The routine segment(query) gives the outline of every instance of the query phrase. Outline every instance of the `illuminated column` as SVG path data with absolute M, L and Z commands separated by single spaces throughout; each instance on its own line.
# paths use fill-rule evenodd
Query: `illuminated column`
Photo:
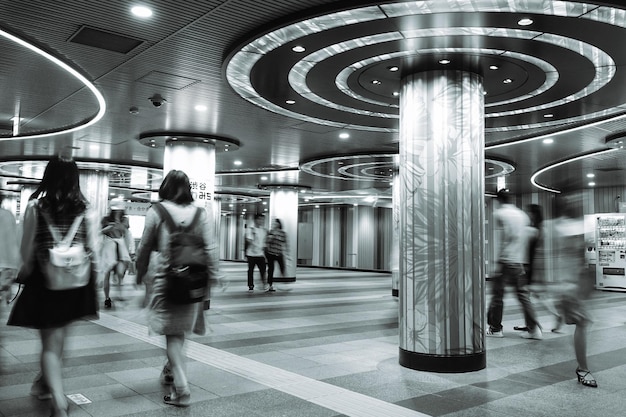
M 214 218 L 215 210 L 213 206 L 214 200 L 215 178 L 215 146 L 211 143 L 199 143 L 180 140 L 168 140 L 165 147 L 163 168 L 165 177 L 172 170 L 179 170 L 185 172 L 190 180 L 192 193 L 196 205 L 205 208 L 209 214 L 210 218 Z
M 91 170 L 81 170 L 79 177 L 80 187 L 82 192 L 90 204 L 90 209 L 94 211 L 98 219 L 104 218 L 108 211 L 109 189 L 109 179 L 108 172 Z
M 284 231 L 287 237 L 287 247 L 284 254 L 285 262 L 285 274 L 282 278 L 277 264 L 275 268 L 274 281 L 279 282 L 292 282 L 296 280 L 297 253 L 298 235 L 298 187 L 286 185 L 282 186 L 267 187 L 271 189 L 270 196 L 270 212 L 269 227 L 274 219 L 280 219 Z
M 393 175 L 392 194 L 392 244 L 390 258 L 390 267 L 392 274 L 392 296 L 398 297 L 399 293 L 399 283 L 400 279 L 399 262 L 400 258 L 399 249 L 400 219 L 399 194 L 398 174 L 396 170 Z
M 471 72 L 458 70 L 432 70 L 405 76 L 402 80 L 400 100 L 399 204 L 400 214 L 400 279 L 399 300 L 400 364 L 413 369 L 440 372 L 463 372 L 483 369 L 486 365 L 484 335 L 484 204 L 484 102 L 481 76 Z

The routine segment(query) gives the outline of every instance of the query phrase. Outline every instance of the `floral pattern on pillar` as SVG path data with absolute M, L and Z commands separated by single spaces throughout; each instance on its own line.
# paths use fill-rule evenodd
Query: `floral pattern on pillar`
M 400 347 L 406 351 L 434 355 L 460 356 L 479 353 L 484 351 L 484 201 L 484 102 L 481 76 L 470 72 L 451 70 L 440 70 L 414 74 L 403 78 L 400 103 L 400 162 L 399 166 L 400 246 Z

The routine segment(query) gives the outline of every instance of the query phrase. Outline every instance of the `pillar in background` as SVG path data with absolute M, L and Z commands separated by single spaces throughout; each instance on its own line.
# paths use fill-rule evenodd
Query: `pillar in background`
M 215 145 L 208 143 L 202 143 L 190 142 L 179 140 L 176 141 L 168 140 L 165 147 L 163 168 L 165 177 L 172 170 L 176 169 L 185 172 L 190 180 L 192 193 L 196 205 L 205 208 L 209 214 L 210 218 L 214 218 L 215 210 L 213 206 L 214 202 L 215 178 Z
M 403 76 L 400 99 L 399 205 L 400 213 L 400 279 L 399 300 L 400 364 L 413 369 L 440 372 L 463 372 L 483 369 L 486 365 L 484 337 L 484 190 L 484 105 L 482 76 L 464 70 L 431 70 Z
M 284 255 L 285 261 L 285 274 L 282 278 L 277 264 L 275 268 L 274 281 L 279 282 L 292 282 L 296 280 L 297 253 L 298 235 L 298 195 L 299 191 L 297 187 L 283 186 L 270 187 L 270 212 L 269 227 L 271 226 L 273 219 L 280 219 L 287 238 L 287 247 Z
M 94 213 L 98 221 L 108 214 L 109 206 L 109 173 L 101 170 L 81 170 L 79 176 L 80 187 L 83 194 L 90 203 L 90 208 Z

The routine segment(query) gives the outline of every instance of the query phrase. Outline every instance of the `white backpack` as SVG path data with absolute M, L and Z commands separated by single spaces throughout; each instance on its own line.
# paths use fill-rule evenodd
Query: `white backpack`
M 71 226 L 66 236 L 62 239 L 59 232 L 52 222 L 48 214 L 40 210 L 42 216 L 47 224 L 54 241 L 53 247 L 49 249 L 49 261 L 42 264 L 42 269 L 45 279 L 45 286 L 51 290 L 65 290 L 83 287 L 88 284 L 91 274 L 91 258 L 85 249 L 83 243 L 73 241 L 78 229 L 84 218 L 84 214 L 77 216 Z

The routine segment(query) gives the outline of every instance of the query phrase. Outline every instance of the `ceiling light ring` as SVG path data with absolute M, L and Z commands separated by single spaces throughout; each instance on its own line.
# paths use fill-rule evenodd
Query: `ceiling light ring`
M 565 98 L 557 99 L 539 106 L 494 113 L 486 113 L 485 118 L 502 117 L 539 111 L 581 99 L 599 90 L 609 83 L 616 73 L 616 64 L 608 54 L 596 46 L 580 41 L 574 41 L 559 35 L 516 29 L 507 31 L 508 38 L 531 39 L 560 47 L 568 45 L 565 49 L 575 52 L 588 59 L 596 69 L 594 79 L 587 86 Z M 292 89 L 305 99 L 332 109 L 357 114 L 364 114 L 363 110 L 334 103 L 322 97 L 310 90 L 305 80 L 313 67 L 323 61 L 335 57 L 335 51 L 340 50 L 344 53 L 358 47 L 362 47 L 361 42 L 353 39 L 328 46 L 310 54 L 302 60 L 293 65 L 288 74 L 288 80 Z M 557 70 L 554 66 L 543 60 L 513 51 L 505 51 L 494 49 L 456 48 L 433 48 L 419 51 L 419 54 L 434 53 L 468 53 L 513 56 L 525 62 L 531 62 L 541 68 L 547 76 L 543 86 L 540 90 L 503 103 L 491 103 L 485 108 L 518 102 L 544 93 L 554 86 L 559 78 Z M 349 88 L 347 81 L 350 75 L 361 68 L 372 63 L 416 54 L 415 50 L 393 52 L 368 58 L 351 64 L 339 72 L 335 79 L 335 84 L 338 90 L 354 99 L 387 108 L 396 108 L 399 106 L 363 97 Z M 495 37 L 503 37 L 500 28 L 474 28 L 484 36 Z M 440 36 L 449 36 L 463 30 L 465 28 L 444 28 L 437 31 Z M 382 41 L 388 42 L 390 38 L 389 32 L 377 35 L 371 42 Z M 420 29 L 426 34 L 431 32 L 427 29 Z M 391 114 L 383 117 L 399 117 Z M 518 36 L 511 36 L 512 32 Z
M 0 137 L 3 141 L 10 140 L 17 140 L 36 139 L 75 132 L 86 128 L 98 122 L 104 115 L 106 111 L 106 102 L 103 95 L 95 86 L 80 70 L 76 69 L 58 57 L 36 45 L 27 41 L 3 28 L 0 28 L 0 36 L 1 36 L 41 56 L 54 64 L 75 78 L 89 90 L 94 96 L 98 104 L 98 111 L 92 116 L 59 129 L 55 129 L 29 134 L 19 134 L 15 136 L 8 136 L 0 135 Z
M 238 150 L 241 146 L 239 140 L 226 136 L 197 132 L 175 131 L 148 131 L 140 133 L 136 139 L 140 144 L 154 148 L 157 147 L 163 147 L 172 144 L 182 144 L 186 143 L 196 146 L 214 145 L 217 152 L 224 151 L 232 152 Z
M 280 41 L 275 43 L 276 39 L 291 41 L 295 38 L 291 34 L 301 37 L 305 34 L 317 33 L 334 27 L 350 25 L 393 17 L 421 14 L 431 14 L 449 12 L 451 7 L 457 12 L 482 12 L 527 13 L 550 16 L 569 17 L 576 17 L 623 27 L 625 23 L 611 17 L 610 13 L 603 13 L 604 9 L 611 10 L 607 7 L 574 2 L 559 2 L 559 7 L 548 5 L 546 8 L 545 2 L 525 3 L 523 7 L 510 2 L 506 4 L 495 7 L 490 3 L 475 1 L 458 0 L 435 6 L 435 2 L 428 2 L 424 7 L 417 10 L 413 7 L 401 11 L 402 7 L 407 7 L 407 2 L 400 4 L 386 4 L 377 6 L 385 10 L 384 15 L 374 8 L 360 8 L 347 11 L 329 14 L 315 17 L 306 21 L 296 20 L 292 23 L 266 33 L 266 38 L 258 38 L 236 50 L 229 53 L 224 65 L 224 72 L 231 86 L 237 91 L 233 83 L 237 83 L 238 73 L 234 68 L 251 67 L 255 65 L 258 58 L 272 50 L 281 46 Z M 296 118 L 316 123 L 328 124 L 329 121 L 295 114 Z M 359 126 L 360 129 L 376 131 L 388 131 L 384 128 Z M 259 105 L 271 111 L 276 111 L 265 102 Z M 248 88 L 247 93 L 254 92 L 254 88 Z M 337 18 L 341 13 L 342 19 Z M 344 19 L 344 15 L 351 18 Z M 289 118 L 295 115 L 290 113 Z

